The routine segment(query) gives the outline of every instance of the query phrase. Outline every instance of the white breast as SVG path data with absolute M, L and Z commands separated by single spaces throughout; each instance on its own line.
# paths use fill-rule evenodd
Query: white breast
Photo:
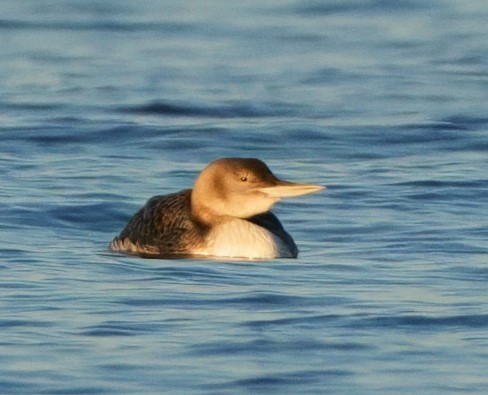
M 244 220 L 238 219 L 235 219 L 216 226 L 211 230 L 207 237 L 204 247 L 196 253 L 203 255 L 253 259 L 268 259 L 282 257 L 292 257 L 290 249 L 282 240 L 266 229 Z

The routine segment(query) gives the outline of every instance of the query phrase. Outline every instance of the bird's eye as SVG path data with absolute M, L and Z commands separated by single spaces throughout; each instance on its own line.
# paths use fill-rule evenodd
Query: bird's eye
M 247 181 L 247 177 L 246 176 L 243 176 L 239 179 L 243 182 L 246 182 Z

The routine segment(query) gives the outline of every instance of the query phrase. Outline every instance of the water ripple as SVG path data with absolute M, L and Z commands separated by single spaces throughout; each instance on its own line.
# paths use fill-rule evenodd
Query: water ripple
M 174 103 L 158 101 L 142 105 L 122 108 L 118 111 L 130 113 L 150 115 L 167 116 L 203 117 L 222 118 L 255 118 L 279 116 L 289 114 L 290 108 L 286 108 L 282 105 L 278 105 L 258 106 L 247 103 L 229 103 L 212 106 L 206 105 L 191 105 L 187 103 Z

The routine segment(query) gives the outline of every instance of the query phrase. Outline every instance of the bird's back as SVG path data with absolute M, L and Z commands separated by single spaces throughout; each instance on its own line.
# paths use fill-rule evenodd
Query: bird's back
M 194 220 L 191 215 L 191 190 L 185 190 L 174 194 L 152 197 L 139 211 L 135 213 L 121 233 L 110 244 L 110 250 L 133 254 L 155 256 L 191 254 L 191 251 L 199 247 L 203 242 L 206 228 Z

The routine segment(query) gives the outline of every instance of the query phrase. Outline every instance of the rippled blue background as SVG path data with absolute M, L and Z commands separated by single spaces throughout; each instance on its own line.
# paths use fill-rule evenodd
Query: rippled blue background
M 0 15 L 0 393 L 5 394 L 330 394 L 450 394 L 483 393 L 488 387 L 488 243 L 488 39 L 488 7 L 485 0 L 391 1 L 149 1 L 1 0 Z M 329 185 L 324 192 L 277 204 L 275 211 L 302 250 L 298 259 L 267 262 L 240 262 L 185 260 L 147 260 L 108 253 L 107 244 L 148 197 L 190 187 L 198 171 L 209 161 L 222 156 L 253 156 L 265 160 L 276 174 L 286 179 Z

